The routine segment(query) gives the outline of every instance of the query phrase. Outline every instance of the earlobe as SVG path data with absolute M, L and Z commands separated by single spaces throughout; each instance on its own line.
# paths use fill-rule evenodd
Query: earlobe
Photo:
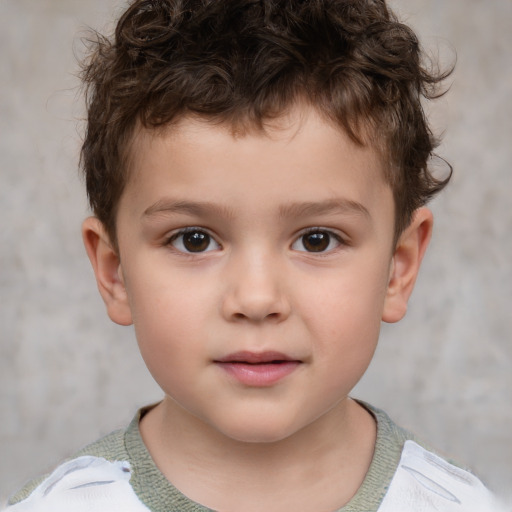
M 121 325 L 132 325 L 132 318 L 118 254 L 114 248 L 106 231 L 102 223 L 96 217 L 89 217 L 83 222 L 82 229 L 82 233 L 84 244 L 96 277 L 98 289 L 105 303 L 108 314 L 112 321 Z
M 382 317 L 383 321 L 391 323 L 399 321 L 406 314 L 408 301 L 413 289 L 419 270 L 421 262 L 431 237 L 433 224 L 433 214 L 426 208 L 420 208 L 414 212 L 411 223 L 401 235 L 396 246 L 391 265 L 390 274 Z

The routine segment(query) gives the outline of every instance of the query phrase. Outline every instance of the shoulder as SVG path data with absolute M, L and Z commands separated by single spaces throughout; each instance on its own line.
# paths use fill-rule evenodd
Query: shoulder
M 84 455 L 65 462 L 59 466 L 33 490 L 27 498 L 6 508 L 6 512 L 103 512 L 107 510 L 111 512 L 149 512 L 148 508 L 139 500 L 130 484 L 131 474 L 131 468 L 128 461 L 109 461 L 104 458 L 88 455 Z
M 416 512 L 429 512 L 439 510 L 446 512 L 497 512 L 501 510 L 493 495 L 478 478 L 469 472 L 454 465 L 411 440 L 407 440 L 404 445 L 399 463 L 388 490 L 378 512 L 408 512 L 412 510 Z
M 124 429 L 116 430 L 83 448 L 71 458 L 65 461 L 53 472 L 28 482 L 25 486 L 10 498 L 9 505 L 14 505 L 25 500 L 30 496 L 46 482 L 46 493 L 49 494 L 48 487 L 48 482 L 56 482 L 64 470 L 69 471 L 70 476 L 73 472 L 75 476 L 79 475 L 84 476 L 83 470 L 87 467 L 95 473 L 99 468 L 101 471 L 101 464 L 97 463 L 103 461 L 111 463 L 117 461 L 128 461 L 128 457 L 124 445 Z M 95 464 L 94 459 L 98 459 Z M 103 465 L 103 470 L 107 467 Z
M 395 424 L 386 413 L 368 404 L 360 402 L 360 404 L 373 414 L 378 424 L 377 440 L 373 461 L 367 478 L 372 474 L 371 489 L 367 489 L 368 494 L 377 493 L 379 504 L 373 509 L 379 512 L 431 512 L 439 510 L 446 512 L 498 512 L 502 510 L 496 502 L 494 496 L 475 475 L 452 462 L 445 459 L 407 430 Z
M 126 429 L 118 429 L 86 446 L 75 454 L 74 458 L 87 455 L 92 456 L 101 457 L 111 461 L 116 460 L 124 459 L 128 457 L 125 445 L 125 439 Z

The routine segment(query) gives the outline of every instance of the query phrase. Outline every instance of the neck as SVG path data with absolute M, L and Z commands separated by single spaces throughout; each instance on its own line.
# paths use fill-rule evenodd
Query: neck
M 156 464 L 168 480 L 183 493 L 195 501 L 214 509 L 225 511 L 243 510 L 249 512 L 253 510 L 276 512 L 293 509 L 321 511 L 333 511 L 347 503 L 361 485 L 372 459 L 376 435 L 376 426 L 373 417 L 358 404 L 349 399 L 343 400 L 334 408 L 312 424 L 284 439 L 268 443 L 248 443 L 229 438 L 184 410 L 171 399 L 167 398 L 143 418 L 140 428 L 143 439 Z

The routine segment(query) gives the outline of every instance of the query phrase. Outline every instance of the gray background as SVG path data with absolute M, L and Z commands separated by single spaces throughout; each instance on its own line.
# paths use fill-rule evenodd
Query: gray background
M 82 103 L 77 79 L 75 55 L 83 51 L 77 38 L 86 24 L 98 28 L 109 26 L 122 3 L 118 0 L 0 0 L 0 501 L 29 477 L 39 474 L 87 442 L 128 422 L 136 408 L 160 397 L 137 352 L 132 330 L 112 325 L 104 312 L 80 238 L 80 222 L 87 212 L 83 188 L 76 171 L 81 130 Z M 512 262 L 512 171 L 512 59 L 511 0 L 397 0 L 392 3 L 418 31 L 425 46 L 449 62 L 457 51 L 458 63 L 451 92 L 430 108 L 436 131 L 447 131 L 440 153 L 453 163 L 457 172 L 449 189 L 431 205 L 436 216 L 435 235 L 406 318 L 398 325 L 384 326 L 380 347 L 370 369 L 353 394 L 385 408 L 395 420 L 419 433 L 436 447 L 469 465 L 494 488 L 502 490 L 512 486 Z

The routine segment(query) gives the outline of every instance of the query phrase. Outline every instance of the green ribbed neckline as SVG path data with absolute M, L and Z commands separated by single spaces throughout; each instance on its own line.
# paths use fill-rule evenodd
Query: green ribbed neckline
M 167 512 L 171 511 L 188 512 L 206 512 L 212 510 L 193 501 L 184 495 L 168 481 L 155 464 L 143 442 L 139 428 L 140 419 L 148 408 L 139 411 L 124 433 L 124 443 L 128 458 L 132 465 L 133 471 L 131 483 L 134 490 L 144 504 L 153 512 Z M 377 424 L 377 435 L 374 455 L 368 471 L 362 484 L 352 499 L 336 512 L 376 512 L 382 501 L 397 468 L 405 440 L 413 438 L 413 436 L 393 423 L 389 417 L 384 412 L 365 403 L 358 402 L 364 407 L 375 417 Z

